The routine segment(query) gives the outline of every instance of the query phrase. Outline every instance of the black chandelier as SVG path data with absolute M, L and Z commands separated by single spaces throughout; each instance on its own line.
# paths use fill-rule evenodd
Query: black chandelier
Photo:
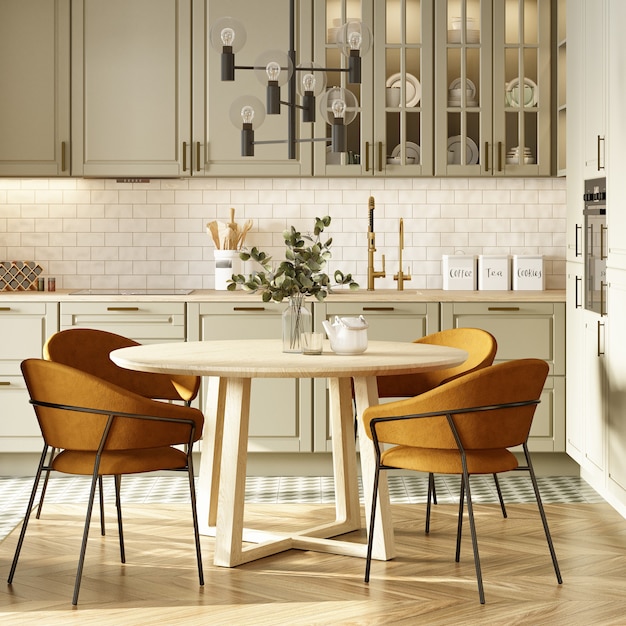
M 361 84 L 361 57 L 368 52 L 372 44 L 372 35 L 367 25 L 360 21 L 350 20 L 340 28 L 337 37 L 337 45 L 348 60 L 348 68 L 324 68 L 312 62 L 296 64 L 295 35 L 295 0 L 289 0 L 289 52 L 270 50 L 259 55 L 252 66 L 236 65 L 235 54 L 242 49 L 246 41 L 245 27 L 235 18 L 223 17 L 216 21 L 210 29 L 210 45 L 221 53 L 221 81 L 234 81 L 236 70 L 253 70 L 260 82 L 266 86 L 266 105 L 253 95 L 239 97 L 231 104 L 229 115 L 234 126 L 241 129 L 241 156 L 254 156 L 255 145 L 266 144 L 286 143 L 288 147 L 288 159 L 296 159 L 296 144 L 301 142 L 328 141 L 328 137 L 305 139 L 298 139 L 296 131 L 296 109 L 301 109 L 301 122 L 310 123 L 316 122 L 316 100 L 319 96 L 319 110 L 331 128 L 331 152 L 347 152 L 347 127 L 356 117 L 358 102 L 353 92 L 342 87 L 332 87 L 326 90 L 326 71 L 347 72 L 347 83 L 352 84 Z M 255 140 L 255 130 L 259 128 L 267 115 L 280 115 L 282 105 L 287 107 L 288 118 L 287 139 Z M 287 101 L 281 100 L 281 87 L 287 85 Z M 297 93 L 302 101 L 297 102 Z

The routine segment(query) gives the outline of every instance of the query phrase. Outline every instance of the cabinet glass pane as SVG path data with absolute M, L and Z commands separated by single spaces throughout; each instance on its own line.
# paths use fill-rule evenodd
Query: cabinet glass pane
M 386 165 L 391 167 L 404 166 L 414 169 L 421 164 L 422 110 L 422 34 L 421 3 L 417 0 L 387 0 L 385 7 L 385 84 L 386 88 L 385 101 L 386 110 L 385 127 Z

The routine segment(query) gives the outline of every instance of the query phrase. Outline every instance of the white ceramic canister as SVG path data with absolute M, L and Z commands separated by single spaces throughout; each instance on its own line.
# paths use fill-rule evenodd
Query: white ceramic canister
M 244 274 L 244 263 L 240 258 L 240 250 L 214 250 L 215 266 L 215 290 L 227 290 L 228 282 L 231 278 L 233 274 Z

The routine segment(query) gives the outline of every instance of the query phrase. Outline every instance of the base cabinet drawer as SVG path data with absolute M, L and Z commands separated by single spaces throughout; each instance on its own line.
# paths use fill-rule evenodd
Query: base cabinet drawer
M 21 361 L 30 358 L 41 358 L 43 345 L 49 336 L 58 330 L 58 303 L 23 301 L 19 302 L 5 301 L 0 304 L 0 324 L 2 340 L 0 347 L 0 452 L 41 452 L 43 443 L 33 407 L 29 404 L 29 396 L 20 369 Z
M 248 448 L 249 452 L 312 452 L 312 379 L 252 379 L 251 389 L 250 418 Z M 188 339 L 205 341 L 231 339 L 280 339 L 282 331 L 282 313 L 287 303 L 264 303 L 259 300 L 249 303 L 189 303 L 189 325 Z M 200 407 L 205 407 L 208 382 L 204 378 L 200 396 Z
M 60 330 L 76 327 L 98 329 L 116 333 L 133 339 L 141 343 L 145 343 L 172 340 L 185 340 L 186 320 L 186 304 L 182 302 L 156 302 L 134 301 L 113 302 L 107 301 L 93 302 L 62 302 L 60 306 Z
M 523 358 L 539 358 L 549 363 L 550 371 L 542 396 L 542 401 L 536 411 L 529 440 L 529 447 L 532 451 L 551 452 L 565 452 L 565 303 L 497 303 L 493 302 L 465 303 L 441 303 L 441 328 L 477 327 L 488 331 L 495 336 L 498 346 L 494 363 Z

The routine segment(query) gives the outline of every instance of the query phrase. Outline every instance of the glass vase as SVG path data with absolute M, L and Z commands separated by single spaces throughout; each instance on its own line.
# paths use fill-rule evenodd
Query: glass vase
M 289 302 L 287 307 L 282 314 L 282 330 L 283 352 L 298 353 L 302 352 L 301 335 L 304 332 L 311 332 L 312 328 L 312 316 L 310 311 L 306 308 L 303 294 L 289 297 Z

